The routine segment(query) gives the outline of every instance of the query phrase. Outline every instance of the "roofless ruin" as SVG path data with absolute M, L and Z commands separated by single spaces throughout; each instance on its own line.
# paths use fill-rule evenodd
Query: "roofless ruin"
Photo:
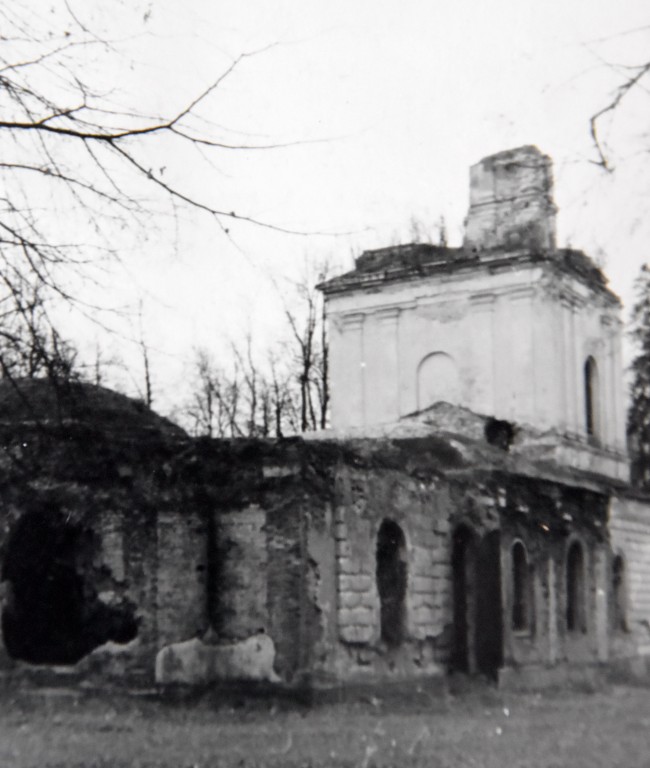
M 3 600 L 0 672 L 10 679 L 42 671 L 77 679 L 167 685 L 261 684 L 316 692 L 352 685 L 416 685 L 436 696 L 450 671 L 487 675 L 505 685 L 535 686 L 594 677 L 604 669 L 621 668 L 644 675 L 650 647 L 650 593 L 645 576 L 650 565 L 650 506 L 629 487 L 623 412 L 620 304 L 602 273 L 583 252 L 556 247 L 551 161 L 530 145 L 488 157 L 472 168 L 465 240 L 461 248 L 414 244 L 365 252 L 352 270 L 323 284 L 330 322 L 332 429 L 302 440 L 197 440 L 130 401 L 100 388 L 79 385 L 54 393 L 47 382 L 32 382 L 19 397 L 6 383 L 0 387 L 0 510 L 0 558 Z

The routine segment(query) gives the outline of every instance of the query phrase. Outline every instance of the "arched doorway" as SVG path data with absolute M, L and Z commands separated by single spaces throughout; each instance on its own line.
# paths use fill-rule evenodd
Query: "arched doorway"
M 625 561 L 622 555 L 617 555 L 613 558 L 612 565 L 612 628 L 616 631 L 627 631 L 627 626 L 626 582 L 625 571 Z
M 403 642 L 406 632 L 407 559 L 405 536 L 400 526 L 389 518 L 382 522 L 377 535 L 376 566 L 376 577 L 380 603 L 380 624 L 381 638 L 387 645 L 395 647 Z
M 47 509 L 42 511 L 27 513 L 19 520 L 10 536 L 2 572 L 2 581 L 6 583 L 8 596 L 2 614 L 2 633 L 7 652 L 14 658 L 37 664 L 72 664 L 106 641 L 127 642 L 137 635 L 137 625 L 131 606 L 113 607 L 101 602 L 88 578 L 89 562 L 86 534 L 79 526 L 69 523 L 59 511 Z
M 511 550 L 511 574 L 512 594 L 511 617 L 511 629 L 516 632 L 529 632 L 531 628 L 533 609 L 532 590 L 527 552 L 524 543 L 518 540 L 513 543 Z
M 566 625 L 569 632 L 587 633 L 585 559 L 581 542 L 573 541 L 568 550 L 566 561 Z
M 468 673 L 475 671 L 475 648 L 474 644 L 476 604 L 476 546 L 475 535 L 469 527 L 461 525 L 454 532 L 452 546 L 453 613 L 453 644 L 451 656 L 451 665 L 453 669 Z
M 500 535 L 498 531 L 490 532 L 481 539 L 467 525 L 461 525 L 454 531 L 452 548 L 453 611 L 454 641 L 451 656 L 452 669 L 468 673 L 480 672 L 494 678 L 503 662 L 503 644 L 500 551 Z
M 476 661 L 478 671 L 491 678 L 496 679 L 498 670 L 503 664 L 503 614 L 501 584 L 500 531 L 491 531 L 482 538 L 479 545 L 476 574 L 477 578 L 476 600 L 477 604 L 476 635 Z

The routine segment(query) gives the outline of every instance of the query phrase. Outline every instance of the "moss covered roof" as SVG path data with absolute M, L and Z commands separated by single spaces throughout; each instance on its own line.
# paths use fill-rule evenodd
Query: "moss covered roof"
M 0 424 L 13 425 L 24 423 L 38 424 L 51 427 L 68 426 L 77 424 L 87 426 L 110 435 L 131 438 L 147 435 L 175 439 L 188 437 L 182 428 L 151 410 L 143 402 L 94 384 L 65 382 L 59 383 L 43 378 L 38 379 L 0 380 Z

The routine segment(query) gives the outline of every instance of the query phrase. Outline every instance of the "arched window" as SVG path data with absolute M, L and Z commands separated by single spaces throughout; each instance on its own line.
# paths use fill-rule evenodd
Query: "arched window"
M 587 435 L 591 437 L 598 438 L 600 429 L 599 418 L 599 403 L 600 399 L 599 390 L 598 372 L 596 362 L 594 358 L 589 356 L 586 361 L 584 367 L 584 386 L 585 408 L 585 426 Z
M 567 599 L 566 610 L 567 630 L 571 632 L 586 632 L 587 627 L 586 620 L 585 568 L 583 549 L 579 542 L 575 541 L 569 547 L 566 564 L 566 595 Z
M 512 563 L 512 629 L 519 632 L 530 631 L 532 622 L 532 605 L 531 582 L 527 555 L 525 547 L 521 541 L 516 541 L 512 547 L 511 553 Z
M 612 593 L 613 603 L 612 622 L 614 630 L 627 630 L 626 599 L 625 570 L 625 565 L 624 558 L 620 555 L 616 555 L 612 562 Z
M 377 536 L 376 567 L 377 586 L 380 600 L 380 618 L 381 638 L 387 645 L 398 646 L 403 642 L 405 633 L 407 572 L 406 544 L 403 531 L 397 523 L 387 519 L 382 522 Z
M 454 627 L 454 641 L 451 658 L 453 668 L 465 672 L 475 671 L 476 577 L 477 554 L 476 537 L 473 531 L 465 525 L 460 525 L 454 532 L 452 542 L 452 584 Z
M 443 352 L 435 352 L 424 357 L 418 366 L 417 379 L 417 391 L 418 409 L 422 410 L 440 401 L 456 404 L 460 403 L 460 390 L 459 377 L 456 363 L 453 357 Z

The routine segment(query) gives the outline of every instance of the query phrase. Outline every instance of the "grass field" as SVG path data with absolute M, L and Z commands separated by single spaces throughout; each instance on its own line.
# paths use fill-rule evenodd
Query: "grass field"
M 650 689 L 614 687 L 597 693 L 558 692 L 537 694 L 506 694 L 487 688 L 439 698 L 427 706 L 388 704 L 376 699 L 354 704 L 335 704 L 310 709 L 267 701 L 231 706 L 213 704 L 206 698 L 189 704 L 113 695 L 100 697 L 59 690 L 4 693 L 0 698 L 0 767 L 123 768 L 189 768 L 265 766 L 385 766 L 443 768 L 645 768 L 650 766 Z

